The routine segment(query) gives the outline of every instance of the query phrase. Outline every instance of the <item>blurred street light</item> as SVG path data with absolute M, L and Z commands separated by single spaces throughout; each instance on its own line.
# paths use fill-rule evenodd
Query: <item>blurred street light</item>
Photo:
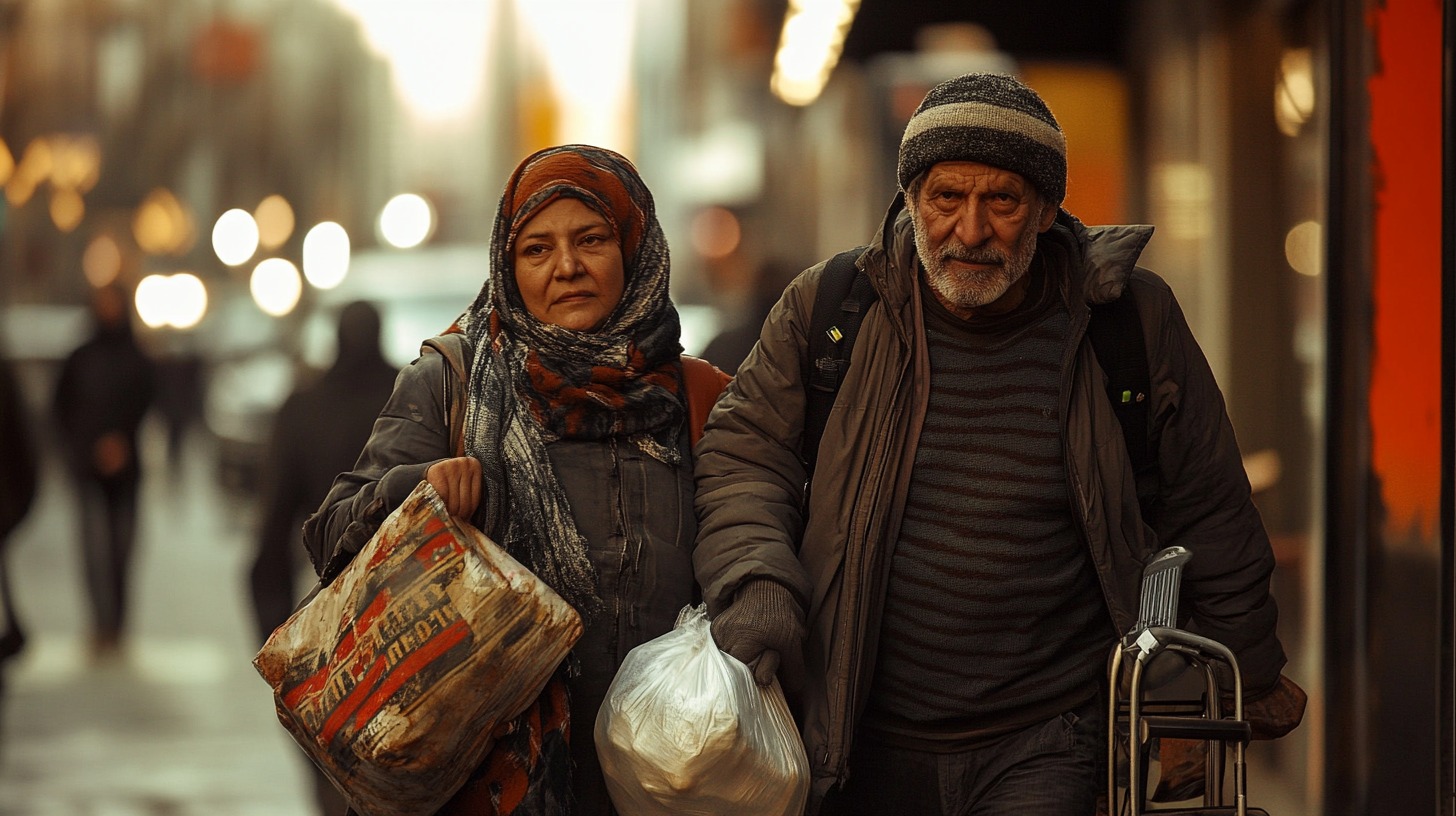
M 859 8 L 859 0 L 790 0 L 783 27 L 770 83 L 771 89 L 779 98 L 791 105 L 805 106 L 817 99 L 840 58 L 845 38 Z
M 114 238 L 108 234 L 102 233 L 92 238 L 83 254 L 82 265 L 85 276 L 92 286 L 98 288 L 111 284 L 119 275 L 122 263 L 120 250 Z
M 275 249 L 284 244 L 292 234 L 295 226 L 295 217 L 291 206 L 283 196 L 275 194 L 263 199 L 255 209 L 253 215 L 258 227 L 260 247 L 265 250 Z
M 266 313 L 275 317 L 280 317 L 292 311 L 299 301 L 302 291 L 302 280 L 297 269 L 291 262 L 281 258 L 270 258 L 262 261 L 254 268 L 250 280 L 250 292 L 256 304 Z
M 382 209 L 378 222 L 380 235 L 385 242 L 397 248 L 406 249 L 417 246 L 426 240 L 433 229 L 433 211 L 429 203 L 421 196 L 410 192 L 394 196 Z
M 212 233 L 212 244 L 217 257 L 227 266 L 237 266 L 247 262 L 257 250 L 259 245 L 259 227 L 252 215 L 243 209 L 234 208 L 223 213 L 216 221 Z
M 146 325 L 152 328 L 171 327 L 185 330 L 196 325 L 206 313 L 208 299 L 205 285 L 193 274 L 184 272 L 172 275 L 149 274 L 139 282 L 135 292 L 135 303 L 138 314 Z
M 350 241 L 346 229 L 334 222 L 322 222 L 309 230 L 304 239 L 302 252 L 303 272 L 309 283 L 318 289 L 331 289 L 339 285 L 347 275 L 350 259 Z
M 148 194 L 138 209 L 133 219 L 133 235 L 138 246 L 145 252 L 157 255 L 185 253 L 192 246 L 194 230 L 191 216 L 172 193 L 164 188 L 157 188 Z
M 75 229 L 81 222 L 85 214 L 85 204 L 81 194 L 73 188 L 65 187 L 59 187 L 52 190 L 49 208 L 49 212 L 54 224 L 61 233 L 68 233 Z

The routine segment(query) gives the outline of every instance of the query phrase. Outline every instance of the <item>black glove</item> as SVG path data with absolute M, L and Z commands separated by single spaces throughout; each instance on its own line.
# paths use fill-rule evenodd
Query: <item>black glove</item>
M 719 648 L 748 666 L 753 672 L 755 680 L 760 686 L 769 686 L 782 668 L 780 680 L 785 690 L 792 692 L 802 688 L 804 677 L 803 645 L 806 633 L 803 610 L 790 591 L 781 584 L 769 579 L 753 579 L 738 587 L 731 605 L 712 620 L 711 631 Z

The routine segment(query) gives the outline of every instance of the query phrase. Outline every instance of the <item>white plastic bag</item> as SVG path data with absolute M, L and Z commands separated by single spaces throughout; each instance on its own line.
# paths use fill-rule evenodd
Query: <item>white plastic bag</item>
M 809 786 L 809 769 L 804 747 L 777 681 L 767 689 L 757 686 L 747 665 L 720 651 L 713 640 L 705 606 L 683 608 L 672 631 L 630 650 L 610 687 L 595 724 L 595 741 L 610 796 L 621 816 L 800 816 L 805 805 Z

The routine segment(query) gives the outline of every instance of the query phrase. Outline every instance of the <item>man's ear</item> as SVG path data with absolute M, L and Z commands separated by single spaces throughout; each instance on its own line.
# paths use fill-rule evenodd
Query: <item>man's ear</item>
M 1043 233 L 1049 230 L 1053 223 L 1059 210 L 1058 206 L 1048 203 L 1044 204 L 1040 222 L 1038 226 L 1038 232 Z

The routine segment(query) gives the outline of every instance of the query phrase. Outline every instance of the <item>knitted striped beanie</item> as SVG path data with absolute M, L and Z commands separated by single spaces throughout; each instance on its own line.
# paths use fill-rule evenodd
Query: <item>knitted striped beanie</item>
M 1042 197 L 1059 206 L 1066 192 L 1066 139 L 1052 113 L 1036 92 L 1011 75 L 972 73 L 942 82 L 929 91 L 904 130 L 898 158 L 897 177 L 902 190 L 934 164 L 944 161 L 974 161 L 1018 173 L 1031 182 Z

